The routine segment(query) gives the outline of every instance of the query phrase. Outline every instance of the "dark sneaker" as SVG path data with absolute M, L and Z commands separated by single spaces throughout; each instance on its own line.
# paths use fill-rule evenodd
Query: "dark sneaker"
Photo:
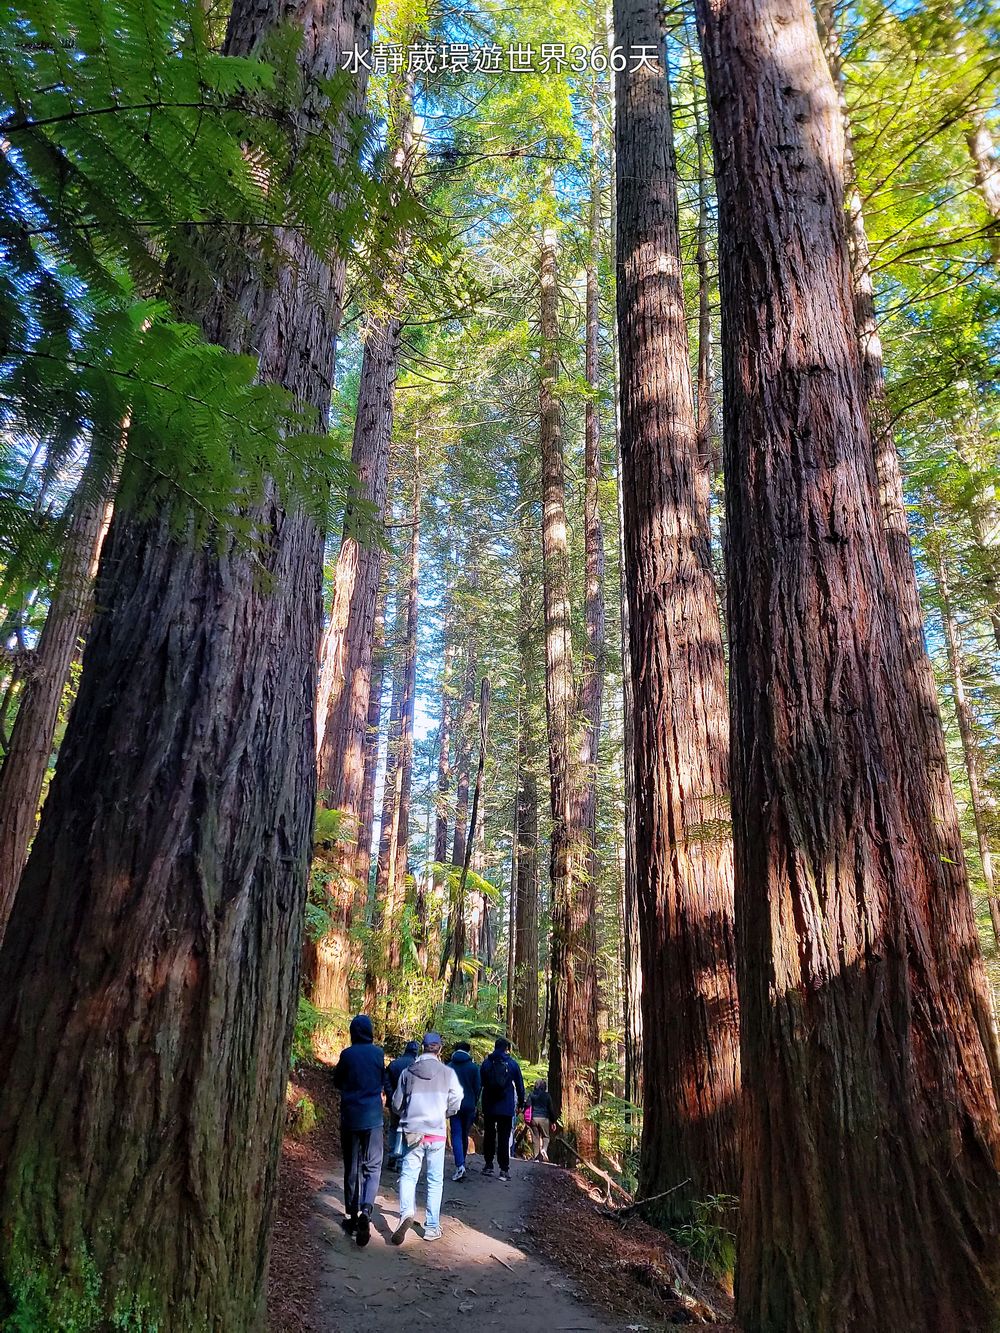
M 509 1183 L 510 1179 L 509 1171 L 505 1170 L 501 1170 L 499 1174 L 499 1178 L 501 1182 Z
M 398 1245 L 402 1244 L 406 1234 L 415 1223 L 415 1218 L 411 1215 L 402 1218 L 398 1224 L 391 1237 L 391 1243 Z
M 358 1223 L 358 1219 L 351 1216 L 346 1216 L 341 1219 L 340 1225 L 347 1235 L 352 1235 L 355 1233 Z
M 363 1213 L 359 1218 L 357 1223 L 356 1238 L 359 1247 L 364 1247 L 369 1243 L 371 1232 L 371 1225 L 369 1216 Z
M 493 1176 L 494 1172 L 493 1164 L 489 1164 L 482 1168 L 482 1174 L 488 1176 Z

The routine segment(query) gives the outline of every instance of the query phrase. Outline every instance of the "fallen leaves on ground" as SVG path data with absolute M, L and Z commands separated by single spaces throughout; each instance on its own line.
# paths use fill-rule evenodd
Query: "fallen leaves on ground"
M 634 1215 L 619 1221 L 599 1213 L 599 1205 L 577 1173 L 553 1167 L 546 1175 L 543 1188 L 538 1189 L 528 1224 L 530 1240 L 525 1249 L 534 1249 L 572 1275 L 594 1303 L 616 1315 L 644 1317 L 657 1323 L 711 1327 L 718 1333 L 737 1333 L 731 1299 L 715 1282 L 700 1275 L 690 1256 L 661 1232 Z

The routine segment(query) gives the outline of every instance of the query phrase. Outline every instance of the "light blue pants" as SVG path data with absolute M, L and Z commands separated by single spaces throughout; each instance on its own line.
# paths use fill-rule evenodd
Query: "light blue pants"
M 419 1144 L 405 1149 L 399 1181 L 400 1217 L 414 1216 L 415 1211 L 417 1185 L 423 1163 L 427 1159 L 427 1190 L 425 1229 L 437 1229 L 440 1224 L 439 1218 L 444 1178 L 445 1142 L 433 1144 Z

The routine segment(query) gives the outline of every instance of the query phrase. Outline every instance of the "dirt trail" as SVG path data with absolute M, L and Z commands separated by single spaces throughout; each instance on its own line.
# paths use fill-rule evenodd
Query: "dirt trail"
M 461 1328 L 477 1333 L 485 1329 L 503 1329 L 507 1333 L 566 1333 L 578 1330 L 624 1330 L 629 1326 L 590 1306 L 569 1277 L 531 1254 L 532 1245 L 525 1224 L 535 1190 L 544 1195 L 546 1175 L 555 1168 L 519 1161 L 512 1164 L 512 1181 L 508 1184 L 481 1175 L 482 1158 L 473 1157 L 466 1180 L 452 1184 L 449 1154 L 441 1218 L 444 1235 L 438 1242 L 424 1242 L 420 1225 L 411 1230 L 401 1247 L 392 1246 L 388 1239 L 399 1215 L 394 1173 L 384 1170 L 370 1244 L 360 1250 L 338 1225 L 343 1213 L 342 1179 L 331 1171 L 317 1197 L 314 1225 L 324 1242 L 325 1260 L 319 1286 L 323 1333 L 351 1333 L 383 1329 L 398 1333 L 424 1333 L 435 1328 Z M 417 1219 L 423 1219 L 423 1179 L 418 1192 Z

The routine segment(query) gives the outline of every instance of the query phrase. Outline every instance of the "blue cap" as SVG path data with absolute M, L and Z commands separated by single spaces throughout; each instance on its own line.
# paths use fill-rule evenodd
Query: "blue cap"
M 443 1044 L 442 1037 L 436 1032 L 431 1031 L 424 1034 L 422 1040 L 423 1049 L 428 1050 L 434 1048 L 440 1048 Z

